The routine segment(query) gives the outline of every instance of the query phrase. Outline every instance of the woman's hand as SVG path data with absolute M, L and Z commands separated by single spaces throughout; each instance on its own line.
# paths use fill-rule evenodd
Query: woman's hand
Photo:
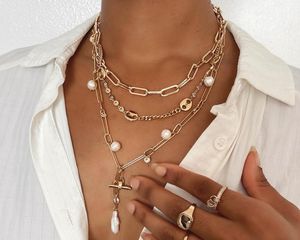
M 252 150 L 248 155 L 245 164 L 242 179 L 243 184 L 249 196 L 246 196 L 234 191 L 227 189 L 224 193 L 217 207 L 217 213 L 210 213 L 197 207 L 193 213 L 194 220 L 190 229 L 188 239 L 186 232 L 177 227 L 176 222 L 179 214 L 187 209 L 191 203 L 168 191 L 154 181 L 146 177 L 138 176 L 131 179 L 131 184 L 134 190 L 139 194 L 141 201 L 133 200 L 128 205 L 128 211 L 136 217 L 144 226 L 150 230 L 152 234 L 143 234 L 143 240 L 197 240 L 201 239 L 206 240 L 221 240 L 225 239 L 254 240 L 300 240 L 300 213 L 299 209 L 280 195 L 268 182 L 264 176 L 262 169 L 258 166 L 259 158 L 256 151 Z M 153 164 L 152 167 L 155 173 L 161 177 L 164 181 L 171 183 L 187 191 L 205 203 L 212 195 L 216 195 L 223 186 L 206 177 L 193 173 L 173 164 Z M 172 221 L 169 222 L 153 212 L 150 206 L 154 206 L 161 210 Z

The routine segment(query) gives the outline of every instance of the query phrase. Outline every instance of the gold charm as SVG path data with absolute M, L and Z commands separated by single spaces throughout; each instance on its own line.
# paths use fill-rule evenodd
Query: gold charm
M 136 121 L 138 118 L 138 114 L 136 112 L 129 110 L 125 112 L 124 111 L 124 115 L 127 120 L 132 121 Z
M 114 189 L 114 194 L 119 194 L 120 190 L 132 190 L 131 186 L 125 184 L 125 179 L 123 175 L 123 171 L 122 169 L 118 169 L 117 174 L 116 172 L 115 178 L 112 185 L 111 183 L 109 186 L 109 187 Z
M 125 184 L 125 182 L 124 178 L 120 180 L 115 180 L 113 184 L 109 185 L 110 188 L 113 188 L 119 190 L 117 191 L 124 190 L 132 190 L 131 186 Z
M 187 98 L 183 99 L 180 103 L 180 107 L 182 111 L 187 111 L 191 109 L 192 105 L 192 100 L 190 98 Z

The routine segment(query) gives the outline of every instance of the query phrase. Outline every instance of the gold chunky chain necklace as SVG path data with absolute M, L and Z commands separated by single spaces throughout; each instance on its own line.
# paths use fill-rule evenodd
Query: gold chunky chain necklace
M 220 64 L 221 64 L 224 54 L 226 27 L 227 23 L 222 16 L 219 8 L 213 7 L 215 13 L 219 24 L 219 29 L 215 37 L 214 47 L 203 56 L 200 62 L 192 64 L 186 79 L 177 85 L 173 85 L 160 90 L 148 90 L 144 88 L 129 86 L 121 82 L 112 71 L 107 68 L 103 56 L 103 50 L 100 41 L 101 32 L 100 31 L 100 16 L 96 19 L 90 40 L 93 46 L 92 57 L 94 65 L 93 79 L 88 81 L 87 85 L 88 89 L 95 92 L 97 101 L 99 106 L 99 113 L 104 133 L 104 140 L 109 149 L 116 166 L 116 173 L 112 184 L 108 186 L 113 189 L 113 210 L 111 222 L 111 229 L 114 234 L 118 233 L 120 229 L 120 219 L 118 211 L 120 200 L 120 190 L 131 190 L 130 186 L 126 184 L 124 173 L 131 166 L 141 161 L 148 164 L 152 161 L 152 156 L 160 149 L 172 139 L 177 136 L 190 120 L 201 110 L 209 95 L 216 78 Z M 115 140 L 111 135 L 109 126 L 108 115 L 104 106 L 103 91 L 102 84 L 109 99 L 117 107 L 119 111 L 127 114 L 127 119 L 131 121 L 138 120 L 148 120 L 161 119 L 175 115 L 172 111 L 164 115 L 155 115 L 141 116 L 134 112 L 126 110 L 112 94 L 111 90 L 108 86 L 108 81 L 115 87 L 120 87 L 128 90 L 130 94 L 141 96 L 159 95 L 163 97 L 177 93 L 181 88 L 194 79 L 199 67 L 205 64 L 209 67 L 199 84 L 191 94 L 190 98 L 185 98 L 180 104 L 180 112 L 183 111 L 187 113 L 181 120 L 171 128 L 173 130 L 165 129 L 161 131 L 161 140 L 150 147 L 133 159 L 125 163 L 121 163 L 118 158 L 117 153 L 121 148 L 121 143 Z M 198 102 L 192 107 L 192 99 L 196 99 L 197 93 L 202 93 Z M 175 112 L 179 111 L 176 107 Z

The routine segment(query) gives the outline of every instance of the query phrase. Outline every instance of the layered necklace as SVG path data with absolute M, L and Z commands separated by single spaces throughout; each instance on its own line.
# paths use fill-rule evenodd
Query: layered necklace
M 99 115 L 104 133 L 104 140 L 110 152 L 116 168 L 116 172 L 111 185 L 107 186 L 112 189 L 112 202 L 113 208 L 111 222 L 111 230 L 116 235 L 120 230 L 120 218 L 119 214 L 120 194 L 121 190 L 131 190 L 130 186 L 126 184 L 124 173 L 130 167 L 140 162 L 147 164 L 151 163 L 154 154 L 164 147 L 169 141 L 179 135 L 181 131 L 188 123 L 202 108 L 208 97 L 215 82 L 219 67 L 222 61 L 224 54 L 226 27 L 227 23 L 223 18 L 219 8 L 213 6 L 213 8 L 219 27 L 214 39 L 213 47 L 197 62 L 192 64 L 185 78 L 177 84 L 173 85 L 157 90 L 149 89 L 138 86 L 132 86 L 122 81 L 106 64 L 104 57 L 104 52 L 101 45 L 101 34 L 100 30 L 101 16 L 96 19 L 90 40 L 93 46 L 92 57 L 94 65 L 93 79 L 88 81 L 87 85 L 88 89 L 95 92 L 96 97 L 99 107 Z M 104 105 L 104 96 L 106 96 L 117 111 L 122 114 L 129 124 L 136 121 L 144 121 L 161 120 L 166 118 L 170 118 L 180 113 L 183 115 L 181 121 L 170 128 L 161 130 L 161 139 L 143 152 L 136 155 L 136 157 L 125 162 L 119 160 L 117 152 L 122 148 L 121 143 L 114 138 L 110 131 L 110 123 L 108 119 L 108 114 Z M 142 97 L 150 97 L 154 95 L 166 98 L 171 95 L 180 93 L 180 90 L 186 86 L 196 78 L 199 68 L 206 68 L 206 72 L 200 79 L 195 89 L 187 96 L 183 97 L 181 101 L 173 108 L 163 113 L 151 114 L 141 114 L 121 104 L 121 103 L 113 93 L 114 88 L 121 88 L 129 94 L 133 96 Z

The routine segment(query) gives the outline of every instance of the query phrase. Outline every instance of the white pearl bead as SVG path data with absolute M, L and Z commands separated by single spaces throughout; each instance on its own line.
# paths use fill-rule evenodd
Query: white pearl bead
M 113 152 L 116 152 L 120 150 L 121 149 L 121 145 L 118 141 L 114 141 L 112 142 L 110 147 Z
M 164 129 L 161 133 L 161 137 L 165 140 L 169 139 L 171 137 L 172 133 L 169 129 Z
M 148 156 L 147 155 L 144 159 L 144 162 L 148 164 L 149 163 L 151 162 L 151 158 Z
M 89 80 L 87 84 L 87 86 L 89 90 L 94 91 L 97 87 L 97 83 L 93 80 Z
M 211 76 L 207 76 L 206 78 L 205 76 L 204 83 L 206 87 L 211 87 L 214 83 L 215 79 Z

